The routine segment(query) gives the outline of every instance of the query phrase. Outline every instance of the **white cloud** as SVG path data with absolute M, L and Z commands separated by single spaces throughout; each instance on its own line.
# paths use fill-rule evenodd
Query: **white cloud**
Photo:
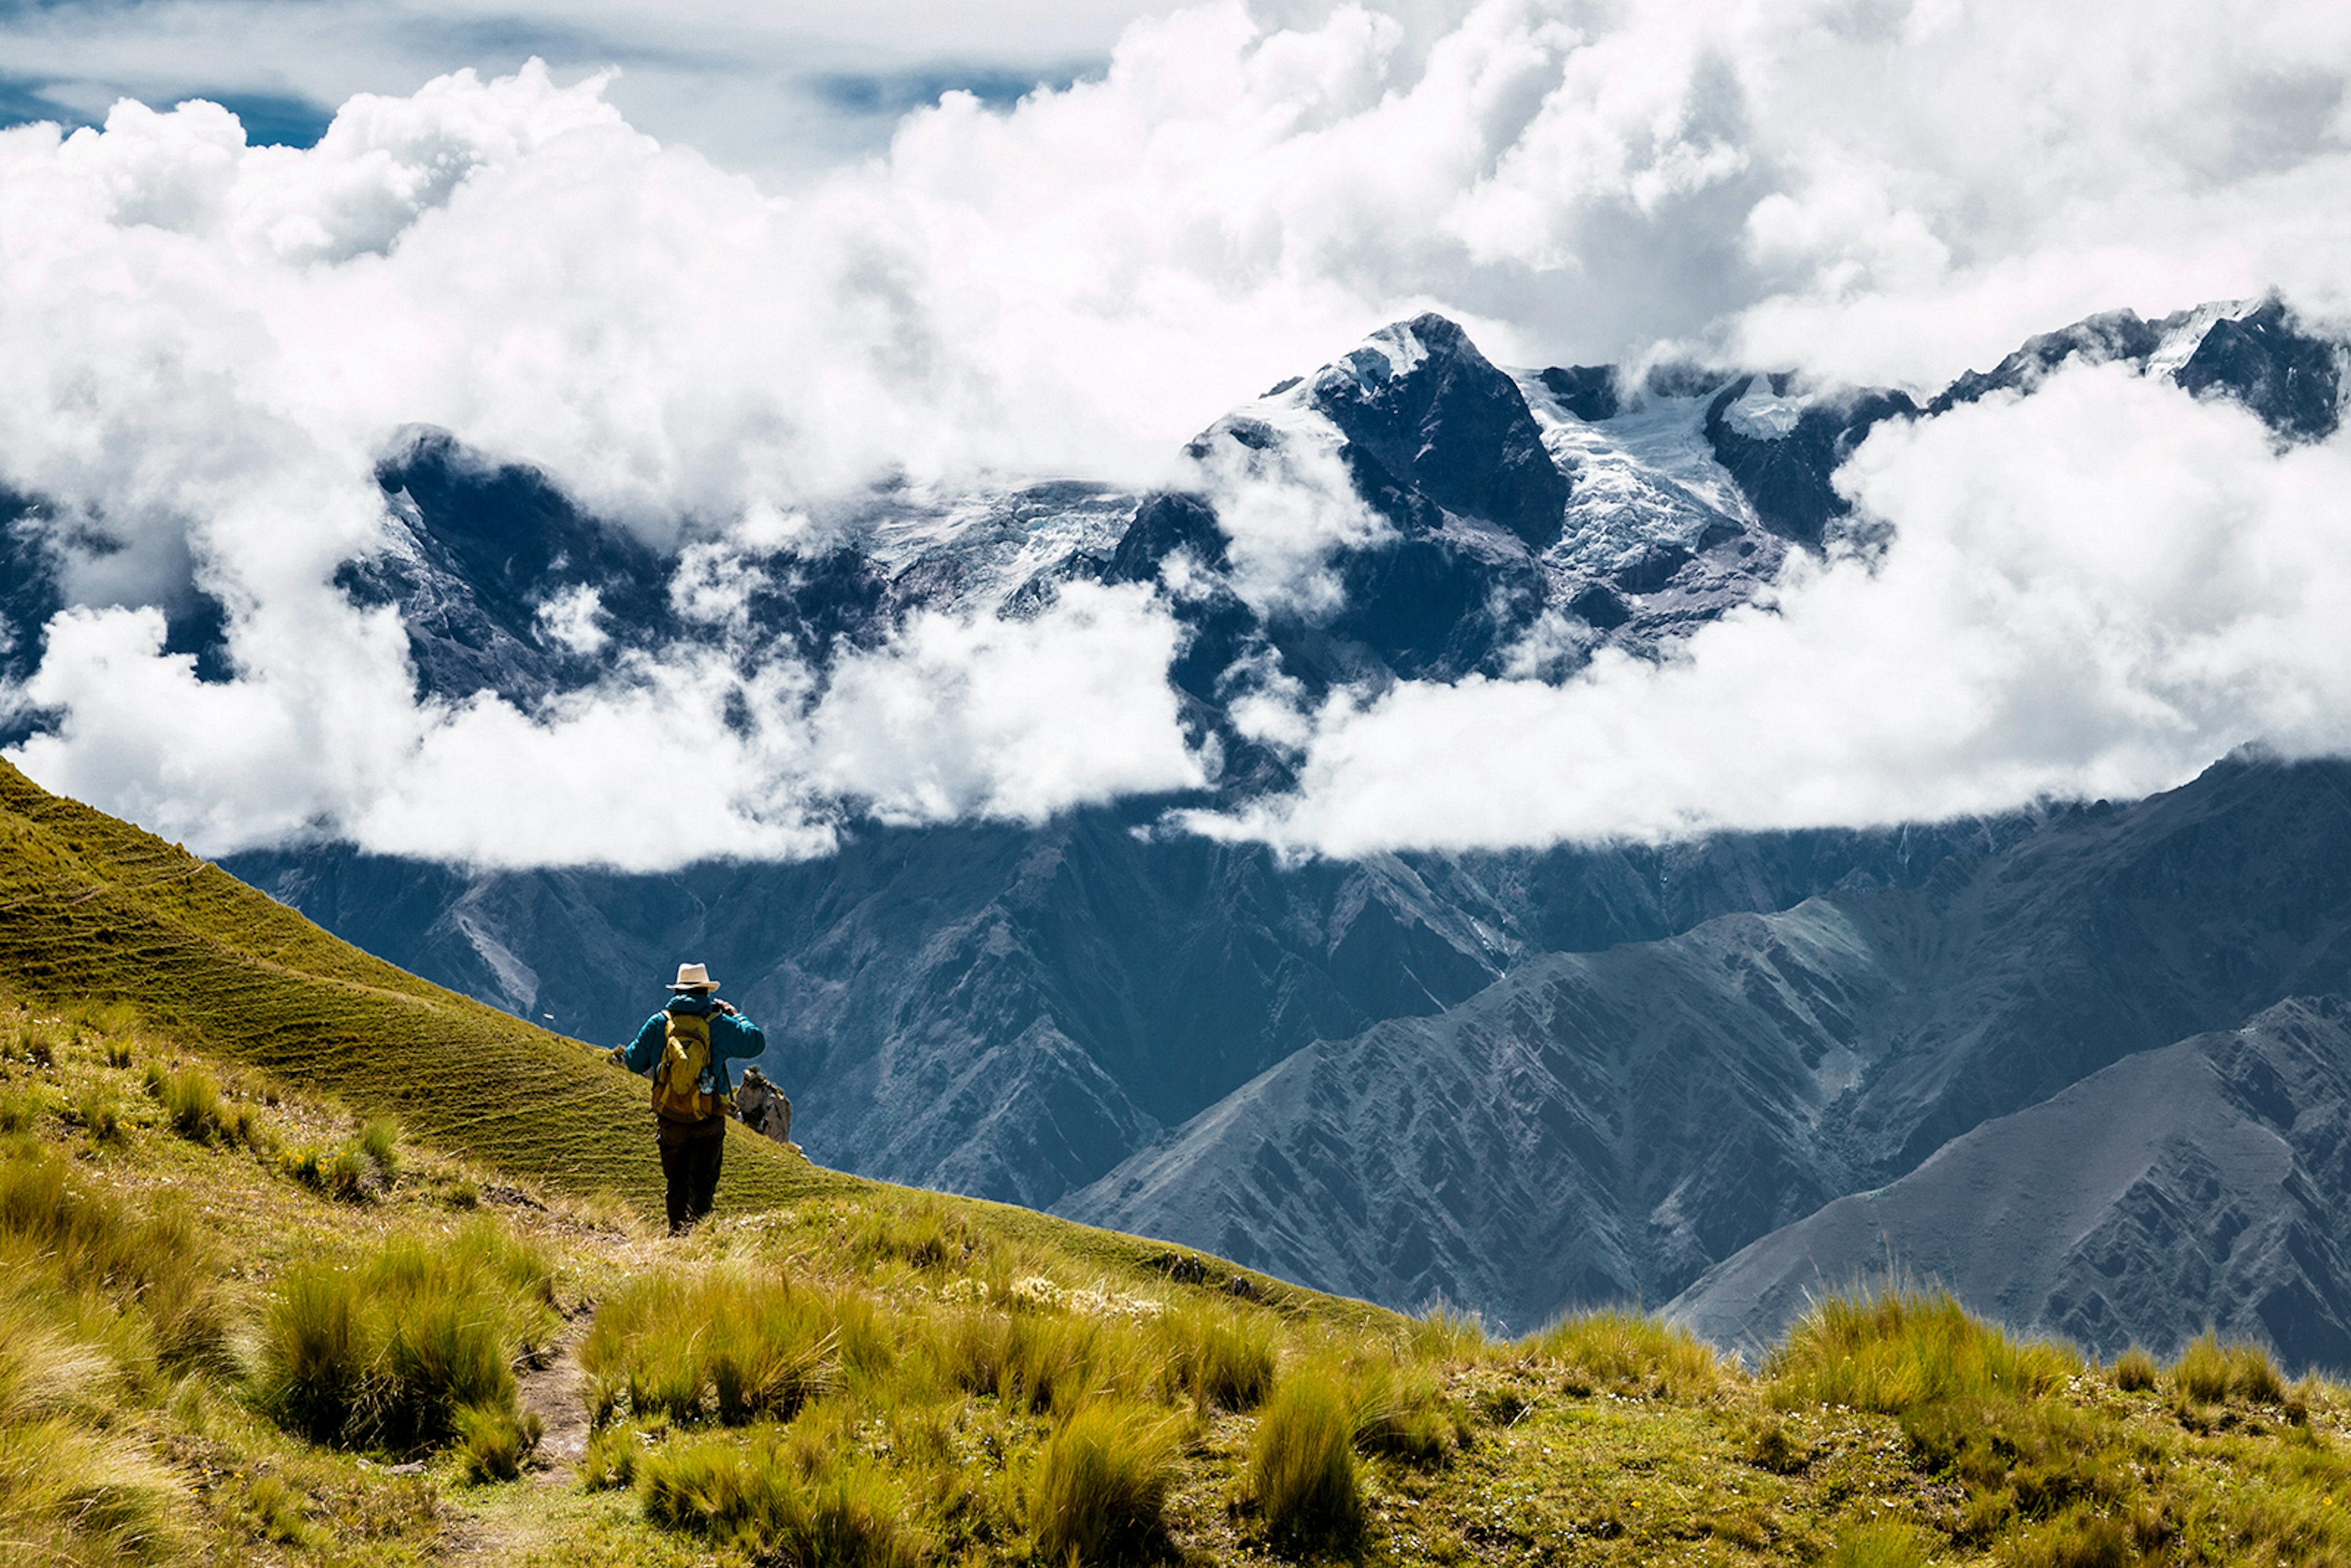
M 1394 532 L 1358 496 L 1339 453 L 1344 439 L 1328 419 L 1293 397 L 1267 401 L 1241 412 L 1241 428 L 1218 427 L 1185 476 L 1190 487 L 1209 497 L 1224 534 L 1232 589 L 1260 615 L 1280 612 L 1323 619 L 1343 607 L 1343 588 L 1328 564 L 1335 550 L 1369 545 Z
M 2351 440 L 2276 451 L 2267 429 L 2232 403 L 2196 402 L 2167 383 L 2114 366 L 2062 371 L 2031 399 L 1996 398 L 1933 421 L 1880 426 L 1844 472 L 1857 505 L 1897 528 L 1881 560 L 1792 559 L 1772 602 L 1733 612 L 1657 665 L 1610 654 L 1558 688 L 1513 680 L 1402 685 L 1365 706 L 1343 695 L 1320 714 L 1296 794 L 1236 820 L 1199 819 L 1202 829 L 1343 856 L 1407 846 L 1499 847 L 1574 839 L 1668 838 L 1717 829 L 1880 823 L 2003 810 L 2043 796 L 2131 798 L 2176 784 L 2238 745 L 2259 741 L 2290 756 L 2351 750 Z
M 1194 788 L 1203 781 L 1201 766 L 1182 740 L 1176 696 L 1165 675 L 1177 647 L 1177 629 L 1144 590 L 1074 583 L 1066 587 L 1052 608 L 1032 621 L 967 621 L 922 613 L 883 651 L 850 659 L 837 671 L 813 721 L 818 786 L 865 804 L 886 821 L 935 822 L 974 815 L 1039 821 L 1077 804 L 1121 794 Z
M 537 620 L 543 632 L 559 645 L 575 653 L 592 657 L 602 651 L 611 639 L 604 624 L 605 615 L 599 589 L 581 583 L 554 595 L 538 606 Z
M 844 799 L 915 819 L 971 810 L 1021 817 L 1112 791 L 1163 788 L 1192 768 L 1146 654 L 1174 646 L 1161 612 L 1091 602 L 1028 630 L 930 623 L 844 677 L 902 727 L 860 727 L 791 667 L 720 674 L 682 654 L 543 716 L 416 704 L 396 632 L 327 586 L 380 532 L 371 460 L 402 425 L 437 423 L 493 457 L 538 465 L 580 504 L 665 546 L 793 534 L 807 509 L 886 470 L 947 487 L 980 473 L 1169 477 L 1180 443 L 1240 398 L 1424 306 L 1450 310 L 1502 361 L 1632 359 L 1669 338 L 1847 376 L 1929 383 L 2095 308 L 2164 308 L 2283 284 L 2306 307 L 2342 309 L 2351 240 L 2351 16 L 2315 0 L 2095 5 L 1490 0 L 1451 7 L 1301 5 L 1290 26 L 1231 3 L 1135 22 L 1097 78 L 999 110 L 961 95 L 905 118 L 885 152 L 780 187 L 630 123 L 605 78 L 449 76 L 405 97 L 354 98 L 315 149 L 249 148 L 221 110 L 116 108 L 102 132 L 0 131 L 0 480 L 122 548 L 75 555 L 68 584 L 85 612 L 61 624 L 27 697 L 64 711 L 63 727 L 23 753 L 40 778 L 219 850 L 316 827 L 416 852 L 608 859 L 670 800 L 659 771 L 596 770 L 597 748 L 673 698 L 745 709 L 685 805 L 717 851 L 784 854 L 823 844 Z M 1789 585 L 1782 618 L 1738 617 L 1664 672 L 1606 671 L 1570 692 L 1651 691 L 1690 731 L 1581 695 L 1594 731 L 1546 756 L 1654 756 L 1652 797 L 1570 809 L 1579 775 L 1500 780 L 1533 821 L 1656 831 L 1740 799 L 1740 821 L 1870 815 L 1913 773 L 1915 810 L 2057 787 L 2140 788 L 2235 734 L 2239 702 L 2283 744 L 2314 744 L 2312 677 L 2242 610 L 2227 638 L 2180 633 L 2168 599 L 2132 621 L 2121 586 L 2061 603 L 2193 665 L 2047 658 L 2097 700 L 2046 722 L 2115 733 L 2092 753 L 2030 738 L 2034 705 L 1941 665 L 1954 698 L 1989 702 L 1973 770 L 1881 713 L 1881 732 L 1805 726 L 1798 697 L 1754 689 L 1782 729 L 1870 752 L 1709 752 L 1703 720 L 1733 656 L 1784 665 L 1790 626 L 1860 658 L 1895 655 L 1862 634 L 1887 603 L 1918 611 L 1895 560 L 1875 580 L 1849 564 Z M 1280 829 L 1330 845 L 1395 834 L 1379 804 L 1415 723 L 1452 727 L 1462 768 L 1484 735 L 1557 711 L 1547 690 L 1497 683 L 1447 694 L 1410 687 L 1317 730 L 1316 778 L 1371 779 L 1354 827 L 1324 789 Z M 1241 528 L 1270 591 L 1313 591 L 1316 552 L 1361 522 L 1322 484 Z M 193 578 L 228 606 L 234 684 L 208 685 L 162 653 L 149 615 Z M 1061 656 L 1102 659 L 1131 701 L 1081 684 L 1067 707 L 991 706 L 978 671 L 1046 672 Z M 1959 492 L 2029 509 L 2042 449 L 2020 434 Z M 1908 529 L 1960 533 L 1893 468 L 1856 475 L 1864 498 Z M 2215 462 L 2209 486 L 2250 496 L 2325 457 L 2246 449 L 2242 475 Z M 494 820 L 527 796 L 463 787 L 471 774 L 539 780 L 551 807 L 523 834 Z M 140 12 L 178 41 L 250 11 L 191 5 Z M 1023 14 L 1037 38 L 1113 14 L 1076 4 Z M 736 26 L 783 37 L 753 15 L 716 6 L 688 18 L 700 40 Z M 653 23 L 607 6 L 594 35 L 652 40 Z M 38 19 L 14 24 L 64 69 L 67 31 Z M 661 68 L 680 81 L 725 50 L 696 46 Z M 1941 608 L 1994 616 L 2008 603 L 1988 588 Z M 1792 772 L 1758 795 L 1761 758 Z M 2151 538 L 2200 549 L 2187 523 Z

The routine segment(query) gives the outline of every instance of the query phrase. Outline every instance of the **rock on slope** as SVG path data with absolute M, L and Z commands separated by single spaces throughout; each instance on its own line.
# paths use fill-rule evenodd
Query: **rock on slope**
M 2270 1343 L 2292 1365 L 2351 1366 L 2351 1002 L 2329 997 L 2281 1001 L 2236 1030 L 2202 1035 L 2117 1061 L 2037 1105 L 1974 1128 L 1889 1186 L 1844 1197 L 1752 1243 L 1716 1266 L 1667 1306 L 1667 1312 L 1719 1343 L 1761 1343 L 1802 1312 L 1811 1295 L 1890 1270 L 1941 1280 L 1971 1308 L 2026 1331 L 2063 1335 L 2105 1356 L 2137 1342 L 2168 1357 L 2205 1327 Z

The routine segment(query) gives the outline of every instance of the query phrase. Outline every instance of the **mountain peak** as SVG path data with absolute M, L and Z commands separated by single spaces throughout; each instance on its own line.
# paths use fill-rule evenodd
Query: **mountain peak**
M 1541 430 L 1515 381 L 1487 360 L 1459 326 L 1444 317 L 1427 313 L 1384 328 L 1308 382 L 1310 404 L 1331 420 L 1357 452 L 1401 486 L 1418 489 L 1447 512 L 1499 526 L 1536 550 L 1557 539 L 1571 486 L 1545 450 Z

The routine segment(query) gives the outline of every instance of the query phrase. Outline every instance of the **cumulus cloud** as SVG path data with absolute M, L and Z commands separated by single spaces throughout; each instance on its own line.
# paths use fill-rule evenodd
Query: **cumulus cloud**
M 2176 784 L 2229 749 L 2254 741 L 2290 756 L 2351 750 L 2351 443 L 2275 450 L 2269 431 L 2235 405 L 2197 402 L 2164 382 L 2110 366 L 2068 369 L 2027 400 L 2004 395 L 1928 422 L 1881 425 L 1842 473 L 1857 507 L 1896 528 L 1882 557 L 1793 558 L 1771 600 L 1732 612 L 1656 664 L 1609 653 L 1559 687 L 1516 680 L 1401 685 L 1369 704 L 1343 694 L 1314 716 L 1297 794 L 1233 818 L 1194 818 L 1201 830 L 1343 856 L 1401 847 L 1496 848 L 1570 839 L 1669 838 L 1719 829 L 1879 823 L 2005 810 L 2043 796 L 2131 798 Z
M 2351 18 L 2317 0 L 2074 6 L 1484 0 L 1456 7 L 1207 4 L 1135 22 L 1098 74 L 1006 107 L 957 93 L 904 117 L 884 152 L 780 185 L 630 124 L 601 76 L 564 85 L 541 66 L 350 99 L 315 148 L 252 147 L 221 108 L 116 106 L 100 131 L 0 131 L 0 486 L 39 499 L 72 604 L 17 702 L 58 716 L 20 756 L 41 779 L 216 850 L 320 831 L 416 853 L 636 862 L 655 852 L 633 824 L 685 814 L 710 826 L 696 852 L 810 853 L 852 808 L 917 821 L 972 810 L 1017 817 L 1195 777 L 1163 679 L 1174 636 L 1163 605 L 1083 596 L 1029 627 L 927 620 L 830 685 L 790 664 L 660 658 L 544 712 L 416 700 L 397 628 L 330 587 L 338 565 L 382 545 L 373 459 L 403 426 L 438 424 L 491 457 L 535 465 L 583 507 L 696 564 L 695 606 L 724 612 L 751 588 L 735 554 L 711 549 L 887 475 L 945 489 L 991 475 L 1175 477 L 1181 443 L 1240 398 L 1422 307 L 1450 310 L 1502 361 L 1635 360 L 1668 340 L 1839 376 L 1928 385 L 2090 308 L 2171 307 L 2283 285 L 2307 308 L 2340 309 L 2351 239 Z M 2006 772 L 1910 740 L 1897 703 L 1874 732 L 1788 720 L 1772 733 L 1910 758 L 1909 764 L 1773 745 L 1734 766 L 1699 744 L 1733 663 L 1790 668 L 1793 636 L 1883 664 L 1911 624 L 1910 533 L 1966 532 L 1900 476 L 1991 412 L 1872 443 L 1855 493 L 1906 532 L 1877 576 L 1849 561 L 1790 579 L 1776 612 L 1736 617 L 1664 669 L 1604 669 L 1567 689 L 1487 683 L 1287 718 L 1259 698 L 1251 733 L 1311 738 L 1309 791 L 1269 831 L 1330 845 L 1392 841 L 1416 726 L 1472 742 L 1519 723 L 1556 737 L 1560 757 L 1645 755 L 1688 785 L 1618 804 L 1614 829 L 1876 814 L 1915 775 L 1914 811 L 2049 787 L 2141 787 L 2241 731 L 2315 746 L 2307 681 L 2253 664 L 2252 609 L 2192 636 L 2163 618 L 2210 607 L 2150 600 L 2135 663 L 2049 659 L 2085 690 L 2119 738 L 2087 764 L 1945 664 L 1923 666 L 2008 716 L 1960 725 Z M 1316 552 L 1365 523 L 1311 473 L 1259 519 L 1263 593 L 1321 591 Z M 675 710 L 722 713 L 691 789 L 653 763 L 597 764 L 618 737 Z M 158 612 L 200 588 L 225 606 L 232 682 L 207 682 L 165 647 Z M 2249 508 L 2333 451 L 2273 458 L 2247 434 L 2194 490 Z M 2017 435 L 1958 492 L 2030 511 L 2042 451 Z M 2087 589 L 2048 608 L 2119 638 L 2137 582 Z M 991 680 L 1041 679 L 1061 661 L 1094 661 L 1062 705 L 999 700 Z M 545 608 L 549 635 L 592 651 L 597 608 L 575 598 Z M 1528 801 L 1541 831 L 1585 831 L 1609 814 Z M 2012 609 L 1990 579 L 1949 614 Z M 2141 387 L 2147 419 L 2207 419 Z M 2183 550 L 2203 537 L 2186 521 L 2147 538 Z M 886 725 L 825 705 L 856 691 Z M 1756 794 L 1762 757 L 1788 777 Z
M 837 673 L 813 721 L 817 781 L 832 791 L 864 801 L 885 821 L 928 823 L 976 814 L 1038 822 L 1073 805 L 1118 794 L 1193 788 L 1204 781 L 1201 765 L 1182 739 L 1175 695 L 1165 675 L 1177 646 L 1177 629 L 1144 590 L 1069 585 L 1051 610 L 1033 621 L 968 621 L 940 614 L 920 615 L 888 650 L 851 661 Z
M 1260 614 L 1285 612 L 1325 618 L 1343 604 L 1343 589 L 1329 564 L 1335 550 L 1370 546 L 1394 531 L 1361 500 L 1340 455 L 1344 440 L 1333 423 L 1295 399 L 1263 401 L 1208 434 L 1190 464 L 1187 486 L 1208 497 L 1225 534 L 1232 590 Z M 1176 591 L 1182 591 L 1188 563 L 1178 563 Z

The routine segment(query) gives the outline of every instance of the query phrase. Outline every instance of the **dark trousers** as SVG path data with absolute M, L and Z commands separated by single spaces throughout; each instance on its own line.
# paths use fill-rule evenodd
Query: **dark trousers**
M 723 1164 L 726 1124 L 724 1118 L 714 1118 L 706 1123 L 686 1124 L 659 1119 L 657 1132 L 661 1161 L 666 1183 L 666 1209 L 670 1232 L 679 1235 L 711 1211 Z

